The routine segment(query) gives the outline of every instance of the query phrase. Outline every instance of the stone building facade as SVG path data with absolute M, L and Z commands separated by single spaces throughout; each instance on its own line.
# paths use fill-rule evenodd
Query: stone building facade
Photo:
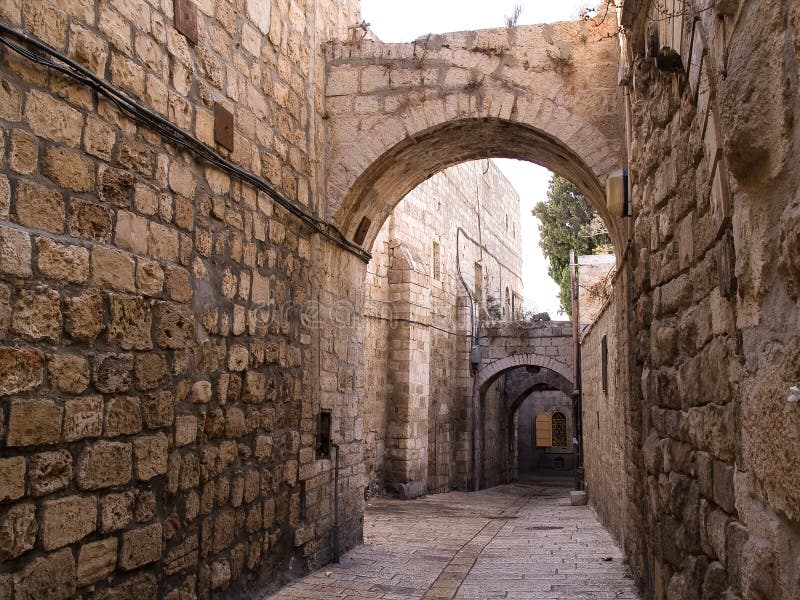
M 266 589 L 305 564 L 320 564 L 331 558 L 331 459 L 315 457 L 319 335 L 298 308 L 317 295 L 311 272 L 315 243 L 307 226 L 269 195 L 154 130 L 158 118 L 165 119 L 241 169 L 269 181 L 292 204 L 313 215 L 322 204 L 320 159 L 325 145 L 324 41 L 347 38 L 360 13 L 357 1 L 190 2 L 12 0 L 0 2 L 0 21 L 52 47 L 157 115 L 145 124 L 86 85 L 4 47 L 0 51 L 0 598 L 203 598 L 229 590 Z M 341 511 L 346 544 L 360 537 L 358 506 Z M 362 476 L 356 460 L 342 447 L 342 481 Z M 225 110 L 233 116 L 233 131 L 218 132 Z M 343 376 L 338 389 L 354 384 Z
M 619 260 L 609 304 L 583 342 L 584 366 L 596 372 L 603 337 L 609 354 L 608 402 L 586 376 L 584 425 L 598 443 L 585 448 L 591 499 L 623 545 L 647 596 L 658 598 L 796 598 L 800 588 L 798 356 L 800 133 L 800 4 L 786 0 L 629 0 L 590 21 L 439 35 L 407 45 L 362 40 L 356 2 L 305 1 L 10 0 L 0 3 L 3 40 L 37 51 L 2 46 L 0 64 L 0 592 L 17 598 L 174 598 L 254 593 L 332 557 L 335 518 L 342 550 L 361 540 L 364 502 L 365 285 L 369 250 L 399 199 L 433 174 L 460 162 L 499 156 L 535 161 L 573 180 L 605 219 Z M 605 202 L 606 179 L 621 168 L 629 170 L 630 213 L 613 214 Z M 397 472 L 414 482 L 428 461 L 413 453 L 403 455 Z M 422 419 L 422 372 L 404 406 Z M 396 349 L 401 358 L 416 353 L 414 328 Z M 340 508 L 334 515 L 332 479 L 338 461 Z M 479 437 L 472 434 L 465 450 L 480 465 Z M 481 408 L 475 393 L 466 418 L 474 423 Z M 44 60 L 67 55 L 84 70 Z M 478 385 L 497 380 L 500 363 Z M 422 433 L 406 430 L 416 449 Z
M 361 411 L 365 418 L 365 463 L 368 485 L 373 492 L 387 490 L 408 495 L 468 488 L 469 461 L 467 411 L 471 396 L 470 350 L 473 336 L 487 320 L 511 320 L 521 313 L 521 252 L 519 196 L 492 161 L 474 161 L 451 167 L 420 185 L 399 203 L 377 235 L 367 273 L 365 300 L 366 381 Z M 396 411 L 412 383 L 417 386 L 418 414 L 397 416 Z M 403 469 L 410 460 L 418 463 L 410 480 Z M 502 381 L 488 393 L 493 397 L 501 394 Z

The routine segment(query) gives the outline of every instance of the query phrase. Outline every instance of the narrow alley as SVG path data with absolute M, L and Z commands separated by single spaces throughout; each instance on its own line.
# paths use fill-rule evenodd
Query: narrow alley
M 330 565 L 284 588 L 269 600 L 349 598 L 353 599 L 507 599 L 512 600 L 579 599 L 636 599 L 640 597 L 624 563 L 622 553 L 599 522 L 591 507 L 569 505 L 569 479 L 553 479 L 540 483 L 524 483 L 504 485 L 474 493 L 455 492 L 430 496 L 412 501 L 377 499 L 370 502 L 365 514 L 364 543 L 343 556 L 339 565 Z

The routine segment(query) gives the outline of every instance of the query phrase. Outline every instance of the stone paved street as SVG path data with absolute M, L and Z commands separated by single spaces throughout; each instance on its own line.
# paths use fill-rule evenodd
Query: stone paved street
M 457 492 L 432 496 L 413 501 L 374 500 L 365 516 L 365 544 L 346 554 L 339 565 L 333 565 L 299 580 L 273 596 L 272 600 L 306 599 L 401 599 L 408 598 L 472 600 L 631 599 L 639 599 L 633 580 L 628 577 L 622 553 L 601 525 L 590 507 L 572 507 L 569 503 L 569 488 L 555 480 L 545 484 L 522 484 L 506 485 L 470 494 Z

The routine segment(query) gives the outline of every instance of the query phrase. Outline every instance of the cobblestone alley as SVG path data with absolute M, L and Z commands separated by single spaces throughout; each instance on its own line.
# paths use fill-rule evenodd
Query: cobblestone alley
M 497 599 L 639 599 L 635 584 L 628 574 L 622 554 L 589 507 L 572 507 L 569 502 L 569 487 L 554 482 L 550 485 L 513 484 L 469 494 L 458 492 L 436 495 L 409 502 L 381 499 L 372 501 L 365 514 L 365 543 L 343 556 L 340 565 L 331 565 L 308 576 L 283 589 L 269 600 L 346 598 L 351 599 L 402 599 L 406 598 L 480 600 Z

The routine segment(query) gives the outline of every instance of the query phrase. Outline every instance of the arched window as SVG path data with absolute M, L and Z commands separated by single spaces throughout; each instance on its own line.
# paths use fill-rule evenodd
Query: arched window
M 567 420 L 565 415 L 560 412 L 555 412 L 552 416 L 551 422 L 552 424 L 552 446 L 565 448 L 568 446 L 567 435 Z
M 550 414 L 544 412 L 537 414 L 535 422 L 536 426 L 535 429 L 536 433 L 535 434 L 536 439 L 535 442 L 536 447 L 552 447 L 552 423 Z

